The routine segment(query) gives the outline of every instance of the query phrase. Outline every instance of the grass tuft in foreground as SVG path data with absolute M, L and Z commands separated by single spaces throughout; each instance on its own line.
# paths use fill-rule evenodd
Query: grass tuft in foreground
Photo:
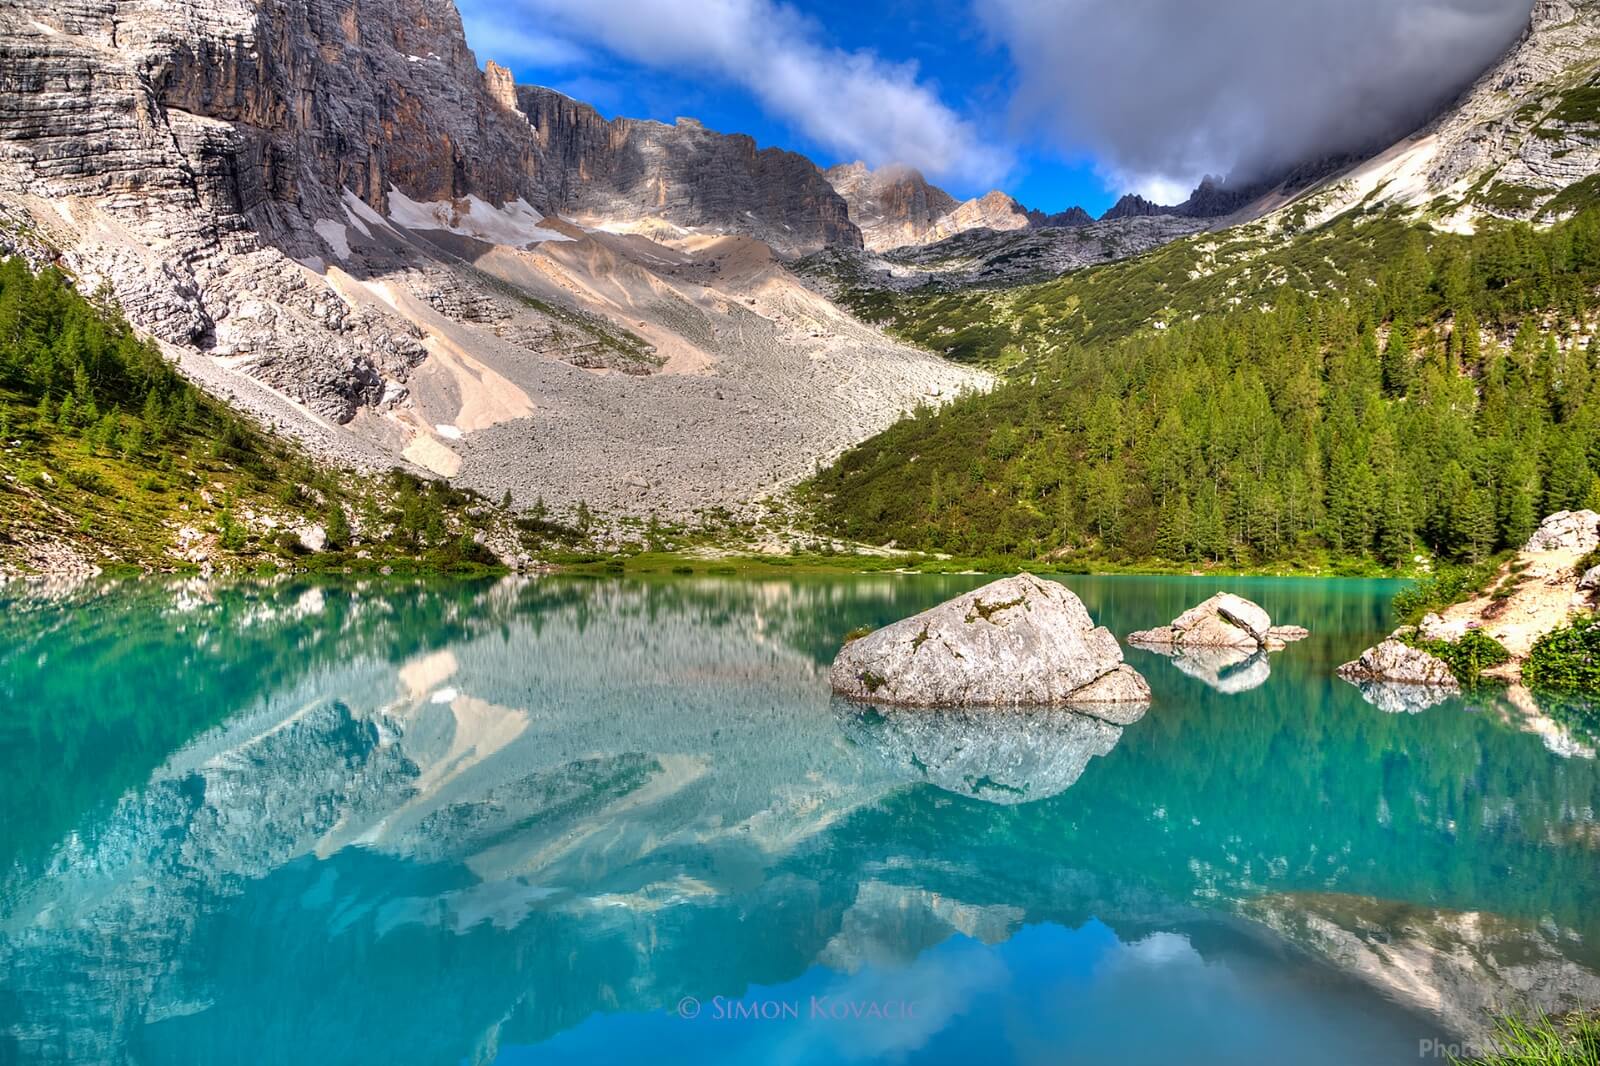
M 1508 1016 L 1498 1022 L 1493 1038 L 1495 1050 L 1480 1058 L 1462 1059 L 1452 1056 L 1450 1061 L 1458 1066 L 1600 1066 L 1600 1015 L 1574 1015 L 1559 1022 L 1541 1013 L 1530 1020 Z

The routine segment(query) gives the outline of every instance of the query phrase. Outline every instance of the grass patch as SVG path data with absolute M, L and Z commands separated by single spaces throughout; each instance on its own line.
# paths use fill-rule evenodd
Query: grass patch
M 1448 607 L 1471 598 L 1487 587 L 1512 553 L 1507 551 L 1472 565 L 1444 566 L 1432 575 L 1401 591 L 1394 597 L 1393 604 L 1396 615 L 1402 624 L 1415 625 L 1427 614 L 1439 612 Z
M 1529 1019 L 1507 1017 L 1498 1021 L 1492 1039 L 1494 1050 L 1481 1057 L 1462 1059 L 1451 1054 L 1450 1061 L 1457 1066 L 1600 1066 L 1600 1018 L 1593 1014 L 1577 1015 L 1558 1021 L 1540 1013 Z

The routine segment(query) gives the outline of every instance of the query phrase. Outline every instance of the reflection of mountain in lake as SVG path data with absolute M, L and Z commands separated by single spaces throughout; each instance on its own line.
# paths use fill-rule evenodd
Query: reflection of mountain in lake
M 907 780 L 927 782 L 950 792 L 1000 804 L 1026 803 L 1053 796 L 1074 785 L 1093 757 L 1109 754 L 1124 730 L 1101 719 L 1056 708 L 873 708 L 835 697 L 834 708 L 845 734 L 860 746 L 875 753 L 891 771 Z
M 1146 718 L 1119 733 L 1066 718 L 841 718 L 830 705 L 819 648 L 858 622 L 903 614 L 948 597 L 949 585 L 872 580 L 854 600 L 851 582 L 669 582 L 329 583 L 172 590 L 10 615 L 0 679 L 15 709 L 0 744 L 7 799 L 47 816 L 49 834 L 7 821 L 0 903 L 0 1058 L 159 1062 L 295 1060 L 313 1046 L 318 1062 L 489 1060 L 495 1047 L 542 1042 L 600 1013 L 642 1012 L 793 980 L 820 965 L 847 972 L 905 962 L 956 936 L 993 944 L 1041 922 L 1077 930 L 1098 919 L 1132 947 L 1182 931 L 1198 959 L 1236 956 L 1251 935 L 1265 958 L 1296 943 L 1367 980 L 1368 963 L 1312 937 L 1313 892 L 1396 900 L 1550 932 L 1532 970 L 1468 959 L 1425 1007 L 1466 1030 L 1483 994 L 1518 980 L 1595 973 L 1579 943 L 1600 941 L 1593 883 L 1600 781 L 1592 760 L 1553 758 L 1543 742 L 1488 714 L 1375 715 L 1328 672 L 1286 657 L 1261 688 L 1224 698 L 1174 675 Z M 80 784 L 86 768 L 111 768 L 114 793 Z M 48 752 L 64 753 L 55 774 L 31 766 Z
M 1357 896 L 1300 893 L 1264 896 L 1243 903 L 1241 911 L 1348 973 L 1384 991 L 1391 998 L 1439 1016 L 1449 1030 L 1482 1038 L 1485 1018 L 1506 1010 L 1556 1015 L 1600 1004 L 1600 975 L 1595 970 L 1596 952 L 1573 930 L 1512 921 L 1484 912 L 1456 912 Z

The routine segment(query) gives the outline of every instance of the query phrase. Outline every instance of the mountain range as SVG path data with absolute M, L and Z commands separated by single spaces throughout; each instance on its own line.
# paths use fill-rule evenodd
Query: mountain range
M 587 504 L 620 514 L 688 516 L 769 497 L 913 410 L 991 386 L 991 372 L 946 361 L 846 312 L 808 264 L 822 257 L 883 288 L 1006 284 L 1138 254 L 1168 241 L 1248 223 L 1280 241 L 1358 209 L 1397 208 L 1455 231 L 1489 218 L 1557 220 L 1600 193 L 1600 26 L 1594 0 L 1538 0 L 1523 38 L 1441 115 L 1401 143 L 1247 184 L 1208 178 L 1184 204 L 1166 207 L 1127 195 L 1098 221 L 1079 208 L 1046 216 L 998 190 L 962 203 L 907 167 L 832 166 L 680 118 L 674 124 L 615 118 L 548 88 L 520 84 L 493 60 L 480 69 L 450 0 L 248 0 L 69 3 L 16 0 L 0 11 L 0 250 L 63 268 L 86 293 L 105 287 L 131 321 L 205 388 L 339 464 L 376 468 L 402 463 L 520 503 Z

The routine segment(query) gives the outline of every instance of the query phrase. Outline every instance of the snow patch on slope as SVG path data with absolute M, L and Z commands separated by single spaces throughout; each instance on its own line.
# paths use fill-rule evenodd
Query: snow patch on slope
M 350 256 L 350 249 L 347 236 L 347 227 L 335 221 L 327 219 L 320 219 L 314 223 L 313 228 L 340 260 L 348 260 Z
M 495 244 L 519 247 L 542 242 L 572 240 L 570 236 L 540 226 L 545 218 L 521 197 L 498 208 L 473 195 L 453 201 L 417 202 L 391 186 L 389 192 L 390 220 L 410 230 L 441 230 Z

